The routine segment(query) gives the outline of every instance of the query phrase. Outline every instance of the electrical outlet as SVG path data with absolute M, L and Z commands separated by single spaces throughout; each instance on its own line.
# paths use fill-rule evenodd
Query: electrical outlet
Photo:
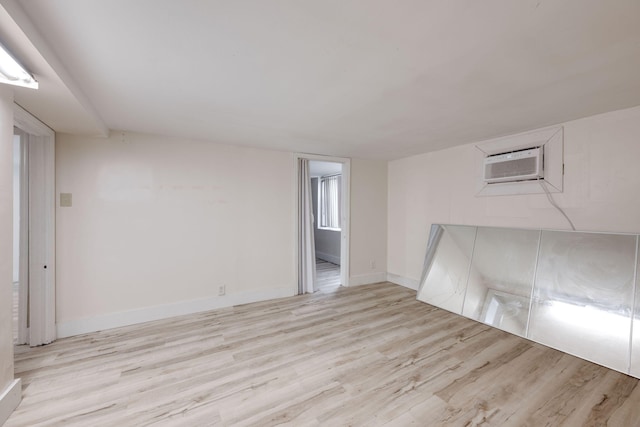
M 220 296 L 224 296 L 226 292 L 226 288 L 225 285 L 221 285 L 220 287 L 219 285 L 219 290 L 218 295 Z
M 370 262 L 370 266 L 373 271 L 376 267 L 376 263 L 375 260 L 371 260 Z

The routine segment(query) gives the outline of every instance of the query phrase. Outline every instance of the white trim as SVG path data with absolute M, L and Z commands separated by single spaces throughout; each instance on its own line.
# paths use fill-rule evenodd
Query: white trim
M 387 273 L 387 281 L 413 290 L 417 291 L 419 287 L 419 281 L 415 279 L 412 279 L 391 273 Z
M 350 277 L 350 286 L 356 286 L 384 282 L 387 280 L 387 274 L 384 272 L 378 272 L 380 273 L 375 273 L 359 275 Z
M 45 124 L 19 105 L 14 103 L 14 126 L 29 134 L 40 136 L 55 137 L 55 132 Z
M 338 265 L 340 265 L 341 260 L 340 257 L 335 255 L 322 252 L 316 251 L 316 258 L 332 263 Z
M 340 266 L 342 286 L 350 286 L 349 268 L 350 228 L 350 179 L 351 159 L 347 158 L 300 153 L 294 153 L 293 157 L 294 163 L 294 177 L 293 181 L 294 201 L 294 245 L 294 259 L 295 277 L 298 278 L 299 260 L 298 253 L 299 239 L 300 239 L 297 225 L 300 214 L 298 210 L 299 203 L 298 199 L 299 195 L 298 187 L 299 167 L 299 159 L 304 159 L 340 163 L 342 164 L 342 192 L 341 245 Z
M 277 288 L 271 290 L 242 293 L 219 296 L 155 306 L 121 312 L 110 313 L 94 317 L 57 323 L 57 329 L 58 337 L 62 338 L 109 329 L 190 314 L 239 305 L 294 296 L 295 292 L 289 288 Z
M 351 178 L 350 174 L 351 166 L 350 159 L 346 159 L 342 168 L 342 210 L 341 233 L 341 260 L 340 264 L 341 268 L 341 283 L 346 287 L 351 285 L 349 272 L 350 266 L 349 260 L 350 250 L 350 184 Z
M 20 403 L 22 398 L 22 392 L 21 379 L 14 379 L 0 395 L 0 426 L 4 424 L 12 413 Z

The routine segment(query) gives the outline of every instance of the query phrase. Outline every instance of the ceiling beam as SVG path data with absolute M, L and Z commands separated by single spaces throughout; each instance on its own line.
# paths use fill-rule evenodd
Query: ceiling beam
M 84 93 L 64 64 L 59 58 L 57 54 L 33 23 L 19 2 L 15 0 L 0 0 L 0 3 L 44 59 L 55 72 L 63 83 L 94 122 L 99 134 L 97 135 L 105 137 L 109 135 L 109 128 L 97 111 L 90 100 Z

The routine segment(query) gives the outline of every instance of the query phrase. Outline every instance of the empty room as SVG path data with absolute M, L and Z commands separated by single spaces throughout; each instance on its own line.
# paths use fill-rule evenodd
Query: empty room
M 0 0 L 0 426 L 640 426 L 640 4 L 637 0 L 341 1 Z

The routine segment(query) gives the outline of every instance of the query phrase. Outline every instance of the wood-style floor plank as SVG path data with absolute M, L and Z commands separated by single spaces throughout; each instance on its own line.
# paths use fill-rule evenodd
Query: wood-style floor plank
M 639 380 L 416 301 L 415 292 L 389 283 L 383 283 L 239 306 L 64 339 L 44 347 L 16 347 L 16 376 L 23 379 L 23 400 L 5 426 L 201 426 L 271 426 L 275 425 L 320 426 L 640 426 L 640 393 Z
M 341 284 L 340 273 L 340 266 L 327 261 L 316 258 L 316 279 L 314 285 L 314 289 L 323 292 L 333 292 L 339 288 Z

